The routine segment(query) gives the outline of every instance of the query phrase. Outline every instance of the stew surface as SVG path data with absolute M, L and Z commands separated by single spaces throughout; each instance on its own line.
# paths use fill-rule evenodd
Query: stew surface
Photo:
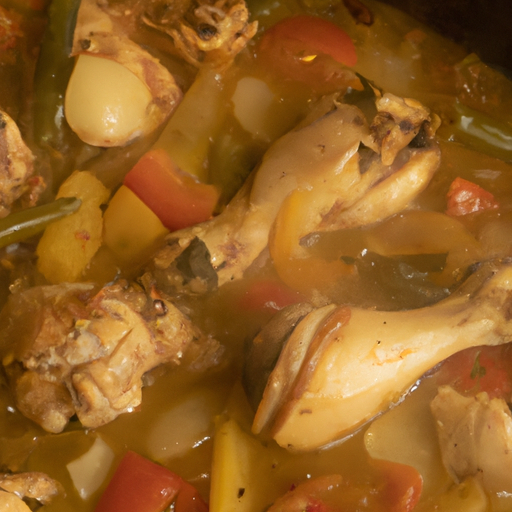
M 18 510 L 73 511 L 210 511 L 214 512 L 510 510 L 512 494 L 512 375 L 510 309 L 512 296 L 512 83 L 504 72 L 398 10 L 374 0 L 178 1 L 6 0 L 0 8 L 0 217 L 0 355 L 0 505 Z

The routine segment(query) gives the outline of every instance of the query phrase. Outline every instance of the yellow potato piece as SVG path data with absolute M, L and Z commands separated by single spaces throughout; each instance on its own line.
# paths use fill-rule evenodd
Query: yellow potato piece
M 100 206 L 108 201 L 110 192 L 97 178 L 87 171 L 75 171 L 60 187 L 57 197 L 76 197 L 82 199 L 82 204 L 77 212 L 48 226 L 45 231 L 37 247 L 38 262 L 37 267 L 49 282 L 54 283 L 78 281 L 102 242 L 102 211 Z
M 146 132 L 151 121 L 151 104 L 153 99 L 150 90 L 137 76 L 124 66 L 111 59 L 88 55 L 79 55 L 67 88 L 65 100 L 65 113 L 67 122 L 76 134 L 85 142 L 92 145 L 108 147 L 123 145 Z
M 242 386 L 237 384 L 233 389 L 227 402 L 225 414 L 217 419 L 214 439 L 209 510 L 213 512 L 250 512 L 266 510 L 276 497 L 285 493 L 281 475 L 276 474 L 277 467 L 281 467 L 281 462 L 288 459 L 289 453 L 281 449 L 274 443 L 264 444 L 249 431 L 253 413 L 248 404 Z
M 264 487 L 261 476 L 265 474 L 271 474 L 268 451 L 258 440 L 243 430 L 235 420 L 229 419 L 218 428 L 215 437 L 212 473 L 212 483 L 210 497 L 210 512 L 250 512 L 254 510 L 263 510 L 266 503 Z M 269 466 L 265 471 L 261 471 L 262 466 Z
M 154 213 L 145 205 L 141 199 L 127 187 L 122 185 L 112 198 L 104 215 L 104 242 L 121 260 L 126 262 L 138 260 L 146 254 L 169 232 Z

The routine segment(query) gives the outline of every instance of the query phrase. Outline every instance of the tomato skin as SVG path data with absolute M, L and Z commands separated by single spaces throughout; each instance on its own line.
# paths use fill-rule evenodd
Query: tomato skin
M 349 35 L 342 29 L 333 23 L 318 17 L 307 15 L 297 15 L 282 20 L 268 29 L 263 37 L 262 46 L 273 42 L 284 45 L 293 42 L 298 44 L 289 46 L 301 49 L 302 57 L 307 57 L 314 54 L 321 54 L 328 55 L 338 62 L 347 66 L 354 66 L 357 62 L 357 56 L 354 45 Z
M 173 502 L 182 484 L 182 479 L 164 467 L 154 463 L 132 451 L 128 451 L 123 458 L 96 507 L 95 512 L 154 512 L 160 512 Z
M 450 216 L 461 216 L 490 209 L 495 209 L 500 206 L 492 194 L 476 184 L 462 178 L 457 177 L 452 183 L 447 194 L 447 205 L 446 214 Z
M 465 395 L 473 395 L 479 392 L 486 392 L 490 398 L 502 398 L 509 402 L 512 392 L 512 347 L 507 345 L 492 347 L 479 347 L 467 349 L 453 355 L 443 363 L 437 375 L 437 380 L 440 385 L 444 384 L 452 386 L 458 392 Z
M 410 466 L 389 461 L 373 459 L 370 462 L 370 470 L 364 479 L 360 481 L 338 475 L 327 475 L 313 478 L 299 484 L 275 502 L 268 512 L 346 512 L 350 511 L 369 512 L 412 512 L 420 498 L 423 486 L 422 477 L 416 469 Z
M 239 301 L 239 305 L 242 310 L 249 311 L 277 311 L 289 305 L 295 304 L 299 302 L 307 300 L 304 296 L 281 283 L 277 281 L 269 279 L 258 280 L 250 284 L 249 288 L 245 291 Z
M 382 500 L 389 505 L 389 512 L 411 512 L 415 507 L 420 499 L 423 487 L 423 480 L 419 472 L 411 466 L 385 460 L 376 460 L 372 460 L 372 465 L 382 476 L 385 482 L 384 488 L 382 491 Z
M 342 90 L 350 86 L 358 87 L 353 72 L 345 67 L 355 65 L 357 58 L 353 42 L 345 31 L 329 21 L 317 17 L 306 15 L 300 15 L 284 19 L 267 29 L 263 35 L 257 47 L 257 55 L 258 59 L 266 69 L 281 78 L 304 83 L 314 91 L 321 94 Z
M 117 469 L 95 508 L 95 512 L 163 512 L 171 503 L 175 502 L 174 508 L 175 512 L 208 512 L 208 507 L 193 486 L 168 469 L 145 458 L 132 451 L 128 451 L 122 459 Z
M 194 486 L 184 481 L 176 499 L 174 506 L 174 512 L 208 512 L 209 508 L 207 504 L 203 500 Z
M 128 173 L 124 180 L 124 184 L 142 200 L 158 217 L 167 229 L 174 231 L 202 222 L 211 218 L 219 196 L 218 190 L 214 186 L 198 182 L 192 176 L 182 172 L 173 162 L 165 150 L 161 149 L 155 149 L 146 153 Z

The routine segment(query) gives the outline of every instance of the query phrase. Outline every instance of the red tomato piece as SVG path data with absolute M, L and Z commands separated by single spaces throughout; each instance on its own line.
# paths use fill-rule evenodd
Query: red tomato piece
M 271 27 L 263 34 L 257 49 L 258 58 L 265 68 L 280 77 L 290 80 L 302 82 L 317 92 L 322 94 L 345 88 L 349 86 L 357 86 L 352 72 L 347 72 L 346 66 L 353 66 L 358 60 L 353 42 L 345 31 L 333 23 L 318 17 L 306 15 L 300 15 L 283 19 Z
M 182 486 L 184 480 L 166 468 L 151 461 L 129 450 L 123 458 L 96 507 L 94 512 L 161 512 L 173 502 Z
M 306 300 L 300 293 L 293 290 L 281 283 L 273 280 L 272 279 L 254 281 L 244 293 L 239 302 L 240 307 L 244 310 L 249 311 L 255 311 L 272 310 L 277 311 L 289 305 L 297 303 Z
M 447 194 L 447 205 L 446 214 L 452 216 L 460 216 L 485 210 L 498 208 L 500 206 L 492 194 L 476 184 L 459 177 L 457 177 L 451 184 Z
M 333 23 L 318 17 L 307 15 L 298 15 L 289 18 L 285 18 L 268 29 L 262 38 L 284 45 L 290 42 L 297 42 L 296 48 L 301 50 L 301 57 L 307 57 L 319 54 L 328 55 L 338 62 L 348 66 L 354 66 L 357 62 L 357 57 L 354 45 L 349 35 L 342 29 Z
M 174 502 L 174 512 L 208 512 L 208 507 L 194 487 L 172 471 L 143 457 L 132 451 L 128 451 L 121 461 L 117 469 L 95 508 L 95 512 L 161 512 Z
M 423 479 L 419 472 L 411 466 L 394 462 L 383 460 L 373 460 L 372 464 L 382 476 L 385 483 L 382 492 L 382 501 L 387 504 L 387 510 L 390 512 L 411 512 L 417 504 L 421 496 L 423 485 Z
M 437 376 L 439 384 L 450 385 L 461 394 L 475 394 L 482 391 L 487 392 L 490 398 L 503 398 L 508 401 L 512 395 L 512 347 L 508 345 L 493 347 L 479 347 L 467 349 L 452 356 L 443 363 Z
M 201 183 L 179 169 L 163 148 L 147 152 L 128 173 L 124 180 L 124 184 L 142 200 L 159 218 L 166 228 L 172 231 L 180 229 L 202 222 L 211 218 L 219 196 L 217 189 L 212 185 Z
M 340 475 L 327 475 L 318 477 L 302 482 L 280 498 L 270 507 L 269 512 L 345 512 L 352 511 L 365 512 L 412 512 L 420 498 L 423 485 L 422 477 L 416 469 L 410 466 L 389 461 L 381 460 L 371 460 L 369 472 L 362 481 L 346 478 Z
M 174 512 L 208 512 L 209 508 L 208 506 L 201 497 L 195 487 L 187 482 L 183 482 L 182 488 L 179 492 L 174 505 Z

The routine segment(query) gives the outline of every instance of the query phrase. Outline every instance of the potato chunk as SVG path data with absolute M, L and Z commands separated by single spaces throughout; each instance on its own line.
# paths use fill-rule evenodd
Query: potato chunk
M 76 197 L 81 199 L 82 203 L 78 211 L 70 216 L 56 222 L 47 227 L 37 247 L 38 263 L 38 269 L 50 283 L 71 282 L 79 281 L 83 272 L 102 243 L 102 212 L 100 206 L 108 200 L 110 193 L 100 181 L 90 173 L 86 171 L 79 172 L 75 171 L 60 187 L 57 197 Z
M 73 130 L 85 142 L 92 145 L 108 147 L 127 144 L 132 138 L 152 130 L 145 125 L 151 124 L 151 105 L 153 98 L 149 89 L 137 76 L 124 66 L 113 60 L 85 54 L 79 56 L 67 88 L 65 106 L 67 120 Z

